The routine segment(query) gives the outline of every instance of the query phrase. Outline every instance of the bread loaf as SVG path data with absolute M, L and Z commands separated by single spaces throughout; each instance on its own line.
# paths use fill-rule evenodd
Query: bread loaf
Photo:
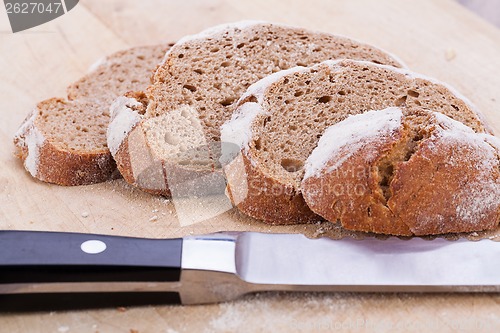
M 316 146 L 326 128 L 350 116 L 372 110 L 380 110 L 391 106 L 412 108 L 417 107 L 442 113 L 469 126 L 477 133 L 487 132 L 486 127 L 470 103 L 446 86 L 431 79 L 404 70 L 362 61 L 343 60 L 324 62 L 310 68 L 299 67 L 272 75 L 252 85 L 239 101 L 237 110 L 230 121 L 222 127 L 222 141 L 236 143 L 240 148 L 242 153 L 225 167 L 229 195 L 243 213 L 272 224 L 306 223 L 321 219 L 309 209 L 302 195 L 301 184 L 304 173 L 304 163 Z
M 468 127 L 440 113 L 411 109 L 390 108 L 382 111 L 372 111 L 350 117 L 328 128 L 304 165 L 305 174 L 301 187 L 306 203 L 313 211 L 332 222 L 339 221 L 345 229 L 406 236 L 478 231 L 495 228 L 500 220 L 500 167 L 498 139 L 490 135 L 476 133 Z
M 240 22 L 235 24 L 212 28 L 197 35 L 186 37 L 172 47 L 154 75 L 152 85 L 135 101 L 123 98 L 115 104 L 113 120 L 110 125 L 108 141 L 120 171 L 128 182 L 150 192 L 170 195 L 168 179 L 175 169 L 193 173 L 193 177 L 203 177 L 208 172 L 220 172 L 218 157 L 220 134 L 219 127 L 230 118 L 239 97 L 252 83 L 272 73 L 299 65 L 308 66 L 328 59 L 349 58 L 365 60 L 401 67 L 401 63 L 393 57 L 374 47 L 345 38 L 303 29 L 258 22 Z M 158 169 L 144 165 L 146 159 Z M 134 108 L 127 107 L 127 103 L 135 104 Z
M 39 103 L 22 125 L 16 134 L 14 140 L 17 156 L 22 159 L 25 167 L 32 176 L 40 180 L 61 185 L 83 185 L 106 181 L 112 177 L 116 169 L 115 163 L 107 147 L 106 138 L 106 131 L 109 121 L 109 107 L 114 99 L 127 91 L 145 88 L 149 82 L 152 71 L 161 60 L 169 46 L 165 45 L 138 47 L 115 53 L 99 62 L 90 73 L 68 87 L 68 99 L 52 98 Z

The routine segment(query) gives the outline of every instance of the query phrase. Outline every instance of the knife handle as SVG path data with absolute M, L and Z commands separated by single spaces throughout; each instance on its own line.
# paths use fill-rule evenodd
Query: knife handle
M 31 284 L 69 282 L 170 282 L 179 281 L 181 269 L 182 239 L 148 239 L 86 234 L 53 232 L 19 231 L 0 231 L 0 294 L 2 285 L 15 284 Z

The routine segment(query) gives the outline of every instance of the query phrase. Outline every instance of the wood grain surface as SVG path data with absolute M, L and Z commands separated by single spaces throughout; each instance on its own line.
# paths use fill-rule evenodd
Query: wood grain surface
M 5 11 L 0 9 L 0 143 L 0 229 L 71 231 L 159 238 L 227 230 L 255 230 L 267 232 L 301 232 L 311 236 L 340 236 L 343 230 L 329 224 L 287 227 L 271 227 L 241 216 L 234 210 L 192 225 L 181 226 L 173 202 L 136 191 L 120 180 L 83 187 L 61 187 L 42 183 L 32 179 L 13 156 L 12 136 L 37 101 L 54 96 L 64 96 L 66 86 L 84 74 L 89 66 L 104 55 L 131 46 L 171 41 L 216 24 L 244 19 L 270 20 L 348 36 L 374 44 L 398 55 L 414 70 L 450 83 L 477 105 L 500 135 L 500 31 L 451 0 L 355 0 L 347 1 L 309 0 L 259 0 L 247 1 L 211 0 L 157 1 L 147 0 L 82 0 L 74 10 L 53 21 L 25 32 L 11 34 Z M 392 331 L 491 332 L 500 329 L 500 297 L 496 294 L 341 294 L 262 294 L 248 296 L 239 301 L 205 306 L 164 306 L 82 311 L 0 314 L 0 332 L 278 332 L 327 332 L 331 331 L 374 332 Z M 478 237 L 495 237 L 500 232 L 496 230 Z M 198 212 L 206 211 L 207 206 L 200 205 Z

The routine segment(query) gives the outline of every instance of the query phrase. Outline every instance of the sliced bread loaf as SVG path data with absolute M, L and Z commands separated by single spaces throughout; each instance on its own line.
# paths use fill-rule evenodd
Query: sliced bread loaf
M 332 222 L 340 221 L 344 229 L 398 235 L 424 235 L 454 232 L 469 232 L 495 228 L 500 220 L 500 162 L 498 139 L 490 135 L 476 133 L 468 127 L 440 113 L 408 109 L 391 108 L 381 111 L 373 111 L 349 117 L 327 129 L 305 164 L 305 173 L 301 188 L 306 202 L 313 211 Z
M 90 73 L 68 87 L 68 99 L 52 98 L 39 103 L 22 125 L 16 134 L 14 140 L 17 156 L 23 160 L 25 167 L 33 177 L 43 181 L 63 185 L 82 185 L 102 182 L 111 178 L 116 169 L 114 161 L 107 147 L 106 138 L 106 131 L 109 121 L 109 108 L 113 100 L 120 95 L 130 90 L 144 89 L 149 83 L 152 72 L 163 57 L 169 45 L 157 45 L 133 48 L 115 53 L 96 64 Z
M 299 65 L 308 66 L 329 59 L 348 58 L 366 60 L 401 67 L 401 63 L 393 57 L 374 47 L 338 36 L 268 23 L 252 22 L 242 22 L 234 24 L 215 27 L 197 35 L 184 38 L 172 47 L 155 73 L 152 84 L 138 101 L 123 99 L 115 104 L 114 110 L 115 116 L 109 127 L 109 144 L 120 171 L 130 183 L 150 192 L 170 194 L 168 181 L 173 170 L 181 169 L 193 173 L 193 177 L 217 170 L 217 143 L 220 139 L 220 126 L 231 117 L 235 104 L 243 92 L 253 83 L 272 73 Z M 163 169 L 154 171 L 150 168 L 144 173 L 144 156 Z M 141 112 L 137 112 L 137 102 L 142 103 Z M 134 108 L 127 107 L 127 103 L 136 104 Z M 184 124 L 192 124 L 193 128 L 187 128 Z
M 401 69 L 360 61 L 342 60 L 325 62 L 310 68 L 299 67 L 275 74 L 252 85 L 240 100 L 238 109 L 230 120 L 222 128 L 222 141 L 236 143 L 241 149 L 241 155 L 225 167 L 229 193 L 240 210 L 246 214 L 273 224 L 283 224 L 315 221 L 319 219 L 307 206 L 302 196 L 301 183 L 304 173 L 304 163 L 315 147 L 326 128 L 352 115 L 394 106 L 405 107 L 419 107 L 440 112 L 471 127 L 474 131 L 481 133 L 486 131 L 485 126 L 470 103 L 444 85 L 435 81 Z

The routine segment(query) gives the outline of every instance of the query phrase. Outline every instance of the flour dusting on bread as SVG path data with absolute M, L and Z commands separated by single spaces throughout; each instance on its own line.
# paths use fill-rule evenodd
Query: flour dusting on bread
M 332 157 L 337 155 L 340 149 L 348 145 L 350 150 L 354 151 L 361 145 L 365 144 L 366 140 L 382 136 L 390 135 L 395 130 L 401 126 L 402 109 L 394 107 L 386 109 L 384 112 L 376 111 L 370 111 L 363 114 L 350 116 L 345 120 L 337 124 L 332 126 L 326 130 L 319 141 L 317 146 L 306 161 L 304 179 L 317 175 Z M 330 165 L 326 172 L 330 172 L 335 169 L 347 160 L 351 154 L 346 154 L 341 158 L 336 160 L 336 164 Z
M 37 177 L 39 161 L 40 148 L 43 144 L 45 140 L 43 135 L 35 126 L 35 120 L 38 114 L 38 110 L 34 109 L 31 114 L 28 118 L 18 130 L 15 135 L 14 140 L 19 144 L 26 155 L 24 158 L 24 165 L 26 169 L 33 177 Z
M 107 142 L 108 148 L 113 156 L 114 156 L 119 149 L 123 141 L 136 124 L 140 121 L 141 117 L 138 112 L 132 109 L 135 106 L 141 106 L 140 102 L 133 98 L 120 97 L 110 106 L 111 120 L 107 130 Z

